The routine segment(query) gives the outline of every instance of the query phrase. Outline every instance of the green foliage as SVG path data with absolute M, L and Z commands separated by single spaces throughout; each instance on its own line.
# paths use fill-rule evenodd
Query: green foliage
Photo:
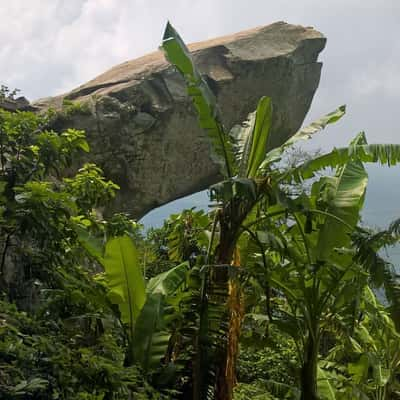
M 105 294 L 99 289 L 88 296 L 88 287 L 77 285 L 78 281 L 74 281 L 73 286 L 47 291 L 48 300 L 42 303 L 43 313 L 36 316 L 29 316 L 7 302 L 1 302 L 0 350 L 0 397 L 6 399 L 56 398 L 63 399 L 100 398 L 125 399 L 129 392 L 143 392 L 143 399 L 150 398 L 146 396 L 146 385 L 136 367 L 124 367 L 124 348 L 118 327 L 112 320 L 101 298 Z M 86 277 L 87 286 L 92 283 Z M 57 314 L 62 310 L 62 315 Z
M 11 299 L 16 299 L 23 294 L 19 285 L 24 284 L 23 279 L 51 282 L 53 278 L 48 275 L 49 270 L 62 262 L 69 263 L 75 256 L 73 249 L 75 238 L 71 216 L 79 213 L 79 208 L 66 187 L 53 176 L 62 169 L 70 165 L 73 157 L 81 151 L 87 151 L 88 147 L 83 132 L 69 129 L 59 134 L 46 128 L 48 121 L 47 116 L 39 116 L 29 112 L 10 113 L 0 109 L 0 179 L 3 192 L 0 201 L 0 207 L 3 211 L 0 229 L 0 237 L 3 244 L 2 253 L 3 264 L 0 269 L 0 280 L 3 290 L 10 285 L 15 289 L 7 291 Z M 16 268 L 6 266 L 6 260 L 10 261 L 13 257 L 20 266 Z M 28 268 L 27 278 L 20 271 Z
M 297 395 L 298 377 L 298 362 L 295 344 L 291 338 L 278 330 L 276 326 L 263 326 L 265 324 L 253 324 L 254 316 L 249 315 L 245 318 L 238 363 L 238 387 L 235 392 L 235 400 L 243 396 L 262 395 L 266 398 L 282 398 L 295 399 Z
M 269 208 L 264 218 L 262 208 L 260 217 L 248 225 L 253 231 L 246 229 L 247 239 L 241 242 L 241 251 L 261 252 L 246 259 L 246 263 L 257 280 L 267 304 L 266 315 L 279 329 L 292 336 L 296 343 L 301 367 L 302 399 L 316 398 L 316 389 L 322 398 L 338 398 L 337 387 L 343 386 L 343 393 L 349 394 L 349 377 L 342 371 L 317 368 L 322 339 L 330 332 L 332 320 L 348 331 L 354 328 L 356 314 L 360 312 L 360 294 L 370 278 L 367 272 L 372 272 L 375 283 L 386 283 L 386 287 L 396 287 L 393 273 L 377 255 L 378 249 L 385 243 L 393 244 L 398 239 L 394 229 L 378 234 L 366 241 L 357 228 L 367 183 L 367 175 L 360 160 L 348 158 L 347 162 L 338 167 L 334 176 L 323 177 L 314 182 L 309 195 L 305 193 L 295 196 L 277 195 L 277 204 Z M 366 141 L 364 135 L 358 135 L 349 147 L 363 145 Z M 271 313 L 268 299 L 271 295 L 271 286 L 277 291 L 272 304 L 274 308 Z M 391 290 L 392 298 L 396 298 L 396 290 Z M 337 335 L 336 330 L 329 338 L 333 340 Z M 356 388 L 352 387 L 351 392 L 354 397 Z M 341 383 L 332 383 L 340 377 Z M 378 273 L 382 279 L 377 280 Z
M 187 274 L 190 268 L 189 262 L 184 262 L 177 266 L 172 268 L 167 271 L 156 276 L 149 280 L 146 288 L 148 292 L 152 294 L 159 293 L 167 296 L 171 296 L 177 293 L 178 289 L 185 285 L 187 278 Z
M 204 252 L 208 244 L 208 230 L 210 223 L 210 217 L 202 210 L 196 211 L 192 209 L 189 210 L 184 210 L 181 214 L 172 214 L 166 222 L 168 231 L 167 241 L 168 253 L 169 259 L 174 262 L 179 262 L 182 260 L 188 260 L 199 255 Z
M 263 171 L 269 169 L 270 165 L 277 162 L 281 160 L 281 157 L 284 153 L 286 151 L 300 140 L 307 140 L 311 138 L 315 134 L 326 128 L 327 125 L 334 123 L 341 119 L 345 113 L 345 106 L 342 106 L 334 111 L 313 122 L 309 125 L 301 129 L 292 136 L 284 143 L 280 146 L 268 152 L 264 160 L 260 166 L 260 170 Z
M 265 385 L 260 382 L 250 384 L 246 383 L 239 383 L 235 389 L 234 400 L 246 400 L 250 399 L 257 400 L 277 400 L 280 398 L 275 397 L 269 393 Z
M 245 320 L 244 332 L 242 336 L 240 354 L 238 362 L 238 379 L 242 382 L 250 382 L 258 380 L 266 381 L 271 380 L 282 383 L 290 384 L 294 386 L 297 384 L 298 366 L 298 361 L 296 353 L 296 347 L 292 338 L 282 332 L 275 326 L 268 326 L 268 330 L 263 332 L 266 335 L 261 341 L 257 334 L 257 328 L 248 322 L 249 315 Z
M 169 342 L 170 334 L 167 330 L 165 315 L 165 301 L 162 293 L 155 293 L 148 296 L 146 301 L 136 322 L 135 329 L 132 339 L 134 356 L 135 360 L 141 365 L 145 373 L 160 366 L 161 360 L 165 357 Z
M 117 187 L 104 179 L 99 169 L 92 165 L 87 166 L 74 177 L 64 181 L 57 179 L 59 172 L 70 165 L 74 157 L 81 151 L 89 151 L 83 132 L 69 129 L 60 134 L 48 128 L 50 117 L 26 112 L 9 113 L 0 109 L 0 146 L 1 216 L 0 233 L 1 253 L 0 288 L 3 300 L 0 305 L 0 397 L 6 399 L 125 399 L 130 396 L 140 399 L 167 398 L 150 387 L 143 377 L 137 366 L 126 366 L 125 361 L 128 345 L 115 308 L 108 299 L 103 285 L 94 279 L 94 273 L 98 271 L 98 264 L 89 261 L 76 234 L 85 225 L 94 238 L 122 232 L 137 233 L 130 221 L 122 215 L 116 215 L 110 224 L 97 218 L 91 209 L 109 203 Z
M 238 154 L 238 159 L 239 169 L 238 173 L 240 177 L 247 177 L 254 178 L 260 165 L 264 158 L 267 146 L 272 119 L 272 103 L 270 98 L 266 97 L 262 97 L 259 102 L 256 111 L 248 116 L 248 122 L 238 130 L 234 128 L 235 134 L 238 138 L 239 147 L 237 152 Z
M 217 209 L 211 232 L 207 256 L 207 262 L 222 265 L 240 262 L 249 271 L 251 285 L 257 289 L 258 298 L 265 302 L 266 319 L 291 336 L 296 344 L 299 359 L 301 399 L 316 400 L 319 395 L 329 399 L 333 398 L 332 372 L 318 366 L 321 342 L 330 331 L 330 321 L 334 319 L 354 330 L 362 290 L 370 278 L 365 268 L 373 257 L 363 257 L 357 253 L 354 238 L 363 204 L 368 178 L 362 162 L 379 162 L 394 165 L 400 161 L 399 145 L 368 145 L 364 134 L 359 134 L 345 149 L 335 149 L 329 153 L 286 168 L 279 165 L 285 152 L 300 140 L 308 139 L 328 125 L 337 121 L 346 113 L 343 106 L 299 131 L 282 145 L 267 152 L 272 112 L 271 99 L 262 98 L 256 110 L 241 127 L 235 127 L 231 133 L 236 139 L 236 159 L 233 163 L 226 143 L 228 138 L 223 132 L 209 88 L 194 66 L 188 49 L 169 23 L 164 34 L 163 49 L 168 59 L 177 67 L 187 84 L 189 95 L 193 96 L 201 126 L 210 130 L 214 151 L 225 160 L 225 180 L 210 187 L 210 197 Z M 222 370 L 228 370 L 229 363 L 235 356 L 236 331 L 226 329 L 237 319 L 238 300 L 222 296 L 218 299 L 219 305 L 228 306 L 230 324 L 220 326 L 229 337 L 227 343 L 218 342 L 217 349 L 201 344 L 213 336 L 208 329 L 210 320 L 208 309 L 211 287 L 220 285 L 223 281 L 206 276 L 200 298 L 199 328 L 197 343 L 200 356 L 195 361 L 194 398 L 231 398 L 232 377 L 218 369 L 211 368 L 210 359 L 220 352 L 225 353 Z M 335 168 L 335 175 L 322 177 L 312 185 L 311 192 L 290 191 L 293 184 L 303 183 L 305 179 L 314 178 L 325 167 Z M 208 363 L 214 378 L 208 381 L 202 369 Z M 212 273 L 213 269 L 205 266 L 203 270 Z M 369 254 L 375 250 L 370 248 L 365 252 Z M 368 265 L 370 272 L 375 267 Z
M 399 163 L 400 159 L 400 145 L 396 144 L 355 144 L 344 148 L 336 148 L 330 152 L 308 161 L 294 169 L 288 175 L 289 179 L 299 181 L 313 177 L 316 172 L 337 165 L 342 165 L 352 160 L 358 160 L 362 162 L 380 163 L 381 165 L 393 166 Z
M 152 229 L 144 238 L 141 226 L 122 213 L 105 220 L 100 213 L 114 199 L 118 186 L 104 178 L 96 164 L 86 164 L 73 175 L 80 152 L 90 151 L 83 132 L 69 128 L 58 133 L 54 129 L 79 114 L 91 113 L 89 106 L 66 100 L 61 111 L 39 115 L 28 112 L 10 113 L 0 109 L 0 379 L 0 397 L 6 399 L 114 400 L 121 399 L 231 399 L 239 334 L 242 329 L 235 399 L 273 399 L 330 400 L 364 399 L 387 400 L 399 397 L 400 335 L 400 295 L 396 272 L 378 251 L 399 241 L 399 221 L 378 233 L 358 226 L 368 180 L 363 162 L 378 162 L 394 165 L 400 161 L 400 145 L 368 145 L 364 133 L 358 134 L 348 147 L 286 166 L 282 161 L 297 142 L 309 138 L 345 115 L 344 106 L 302 129 L 276 149 L 268 150 L 272 117 L 272 100 L 264 96 L 245 123 L 227 134 L 222 125 L 214 95 L 192 61 L 191 54 L 173 27 L 168 23 L 161 48 L 183 76 L 199 118 L 200 126 L 207 131 L 225 179 L 209 188 L 214 211 L 210 214 L 192 209 L 171 216 L 160 229 Z M 368 285 L 384 288 L 389 307 L 381 305 Z M 0 98 L 13 100 L 16 94 L 1 86 Z M 327 167 L 335 169 L 334 175 L 319 175 Z M 67 168 L 71 176 L 60 179 Z M 302 186 L 310 177 L 309 189 Z
M 115 196 L 116 191 L 119 190 L 118 185 L 104 179 L 102 170 L 94 164 L 85 164 L 78 172 L 73 179 L 64 178 L 64 181 L 67 185 L 69 192 L 75 197 L 78 207 L 83 211 L 88 212 L 92 211 L 92 209 L 101 207 L 109 203 Z
M 223 126 L 218 115 L 216 100 L 214 95 L 197 69 L 193 62 L 189 51 L 182 39 L 169 22 L 165 30 L 161 47 L 165 54 L 167 59 L 176 67 L 184 78 L 187 86 L 187 90 L 189 95 L 192 99 L 199 118 L 199 123 L 202 128 L 206 130 L 213 145 L 213 150 L 218 157 L 217 162 L 223 162 L 222 174 L 227 177 L 233 177 L 234 164 L 233 149 L 231 140 L 224 130 Z
M 14 89 L 12 90 L 8 88 L 8 87 L 4 85 L 0 85 L 0 100 L 8 99 L 13 100 L 14 100 L 16 96 L 19 91 L 18 89 Z
M 145 302 L 145 286 L 142 272 L 138 263 L 137 251 L 130 238 L 126 234 L 125 236 L 112 238 L 108 241 L 105 247 L 105 254 L 102 262 L 104 266 L 106 275 L 107 286 L 110 291 L 109 295 L 113 304 L 118 304 L 122 322 L 126 324 L 133 329 L 134 321 L 139 314 Z
M 65 117 L 71 116 L 75 114 L 87 114 L 91 112 L 87 103 L 81 103 L 77 101 L 75 101 L 69 100 L 65 98 L 63 99 L 62 108 L 62 115 Z

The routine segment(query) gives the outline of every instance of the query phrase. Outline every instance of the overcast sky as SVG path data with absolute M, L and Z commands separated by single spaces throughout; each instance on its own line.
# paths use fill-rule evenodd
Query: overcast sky
M 320 57 L 324 64 L 321 81 L 307 120 L 318 117 L 344 103 L 348 105 L 348 114 L 343 120 L 320 136 L 314 145 L 326 148 L 346 144 L 359 130 L 365 130 L 370 142 L 400 142 L 399 124 L 400 106 L 400 0 L 143 0 L 0 0 L 0 83 L 21 89 L 23 94 L 31 100 L 67 91 L 92 78 L 116 64 L 157 49 L 167 18 L 173 23 L 187 42 L 197 41 L 283 20 L 290 23 L 312 26 L 324 33 L 328 39 L 327 46 Z M 399 172 L 383 170 L 380 174 L 398 186 Z
M 154 50 L 158 47 L 166 20 L 170 19 L 187 42 L 196 41 L 282 20 L 292 23 L 313 26 L 328 37 L 327 46 L 320 58 L 324 63 L 321 83 L 311 109 L 309 118 L 325 113 L 343 103 L 348 104 L 348 115 L 343 122 L 320 139 L 323 146 L 338 145 L 346 142 L 360 130 L 366 130 L 370 141 L 400 142 L 398 133 L 400 100 L 400 0 L 189 0 L 1 0 L 0 16 L 0 82 L 12 88 L 17 87 L 31 100 L 67 91 L 88 80 L 116 64 L 139 56 Z

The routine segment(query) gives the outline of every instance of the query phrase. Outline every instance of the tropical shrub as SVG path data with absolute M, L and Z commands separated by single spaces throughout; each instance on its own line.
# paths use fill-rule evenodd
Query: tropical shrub
M 78 152 L 90 150 L 82 132 L 70 129 L 60 133 L 50 129 L 52 114 L 40 116 L 29 112 L 11 113 L 0 109 L 0 232 L 1 254 L 0 285 L 1 294 L 0 311 L 0 397 L 6 399 L 124 399 L 130 396 L 141 399 L 160 398 L 160 394 L 149 386 L 137 366 L 126 366 L 125 360 L 127 344 L 116 310 L 108 299 L 103 285 L 93 278 L 100 268 L 83 250 L 78 235 L 83 226 L 100 237 L 107 238 L 118 232 L 127 231 L 132 224 L 123 216 L 116 216 L 108 223 L 100 219 L 94 208 L 108 204 L 118 187 L 103 178 L 101 170 L 93 165 L 86 165 L 74 176 L 62 179 L 59 173 L 69 166 Z

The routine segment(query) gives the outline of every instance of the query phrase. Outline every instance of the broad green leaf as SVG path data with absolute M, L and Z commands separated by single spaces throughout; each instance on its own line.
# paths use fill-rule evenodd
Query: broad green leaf
M 300 140 L 306 140 L 312 137 L 312 135 L 326 128 L 327 125 L 337 122 L 340 119 L 345 115 L 346 109 L 345 105 L 342 105 L 332 112 L 313 122 L 309 125 L 303 128 L 298 131 L 282 145 L 285 148 L 292 145 Z
M 350 239 L 350 227 L 355 227 L 359 219 L 360 213 L 363 203 L 368 180 L 368 176 L 361 162 L 357 161 L 353 161 L 338 169 L 337 174 L 333 177 L 325 178 L 325 186 L 321 188 L 321 193 L 322 200 L 326 205 L 325 211 L 336 218 L 327 216 L 319 233 L 316 256 L 320 260 L 327 260 L 334 249 L 340 247 L 349 245 Z
M 199 118 L 199 123 L 202 128 L 206 130 L 211 141 L 215 153 L 220 161 L 224 162 L 223 174 L 227 177 L 233 176 L 234 163 L 233 148 L 228 136 L 225 132 L 218 116 L 216 102 L 214 95 L 194 64 L 189 51 L 182 39 L 172 26 L 168 21 L 164 34 L 161 49 L 163 50 L 166 57 L 178 70 L 182 75 L 186 82 L 188 93 L 192 99 Z
M 317 379 L 318 395 L 324 400 L 336 400 L 336 392 L 327 372 L 320 367 L 318 365 L 317 374 Z
M 359 337 L 361 342 L 367 345 L 369 349 L 376 351 L 377 351 L 376 344 L 368 329 L 365 325 L 361 324 L 357 329 L 357 333 Z
M 373 308 L 377 308 L 378 305 L 376 296 L 372 289 L 371 290 L 370 286 L 366 286 L 364 289 L 364 301 L 371 305 Z
M 244 137 L 244 145 L 239 166 L 239 176 L 251 178 L 255 177 L 258 169 L 265 156 L 272 119 L 272 103 L 270 97 L 262 97 L 259 101 L 256 111 L 249 115 L 248 122 L 245 126 L 243 126 L 239 134 L 240 137 Z
M 364 168 L 360 162 L 352 162 L 339 171 L 339 174 L 330 181 L 332 187 L 326 187 L 324 191 L 330 191 L 327 195 L 327 207 L 325 211 L 338 218 L 336 219 L 327 216 L 318 236 L 317 255 L 317 259 L 327 259 L 334 248 L 345 246 L 350 242 L 350 236 L 349 226 L 353 227 L 357 224 L 363 203 L 368 180 L 368 176 Z M 343 220 L 344 224 L 338 220 Z
M 160 293 L 164 295 L 169 296 L 173 295 L 186 281 L 187 273 L 189 270 L 189 262 L 185 262 L 173 268 L 150 279 L 147 285 L 146 291 L 151 294 Z
M 394 166 L 400 162 L 400 144 L 364 144 L 341 148 L 336 148 L 330 152 L 308 161 L 296 168 L 291 173 L 291 178 L 299 181 L 313 177 L 317 172 L 327 168 L 335 168 L 336 166 L 343 165 L 350 161 L 357 160 L 364 162 L 379 163 L 383 165 Z
M 139 362 L 143 369 L 146 373 L 150 370 L 160 366 L 160 361 L 165 355 L 167 349 L 170 335 L 166 330 L 164 318 L 164 296 L 160 293 L 153 293 L 148 296 L 146 302 L 141 310 L 135 325 L 132 343 L 133 349 L 133 354 L 136 361 Z
M 391 376 L 391 371 L 388 369 L 384 368 L 379 364 L 374 367 L 374 377 L 378 386 L 380 387 L 384 387 L 388 383 Z
M 370 365 L 367 354 L 361 354 L 357 362 L 349 363 L 348 366 L 348 373 L 351 375 L 354 382 L 358 384 L 364 380 L 368 373 L 368 370 Z
M 316 133 L 322 130 L 328 125 L 337 122 L 345 113 L 346 107 L 343 105 L 334 111 L 313 122 L 309 125 L 303 128 L 298 131 L 283 144 L 267 153 L 266 157 L 260 166 L 260 170 L 267 168 L 270 164 L 274 162 L 279 161 L 286 148 L 290 147 L 300 140 L 305 140 L 309 139 Z
M 103 260 L 106 276 L 106 280 L 111 294 L 110 298 L 117 302 L 121 315 L 122 321 L 127 324 L 133 329 L 134 322 L 143 306 L 146 298 L 144 278 L 139 264 L 137 251 L 130 237 L 126 235 L 110 239 L 106 244 L 105 253 Z
M 245 121 L 240 124 L 234 126 L 229 133 L 230 137 L 234 138 L 235 155 L 236 163 L 239 167 L 238 168 L 238 177 L 244 177 L 246 176 L 248 160 L 250 154 L 251 144 L 251 137 L 254 130 L 256 117 L 256 110 L 255 112 L 250 113 Z
M 75 225 L 74 229 L 78 236 L 78 239 L 83 248 L 87 251 L 87 253 L 93 257 L 99 262 L 103 265 L 104 262 L 103 257 L 103 245 L 100 239 L 90 234 L 88 230 L 79 225 Z
M 168 60 L 177 67 L 178 70 L 185 76 L 187 76 L 196 80 L 200 79 L 200 75 L 196 69 L 194 68 L 190 53 L 190 52 L 178 33 L 168 21 L 165 29 L 163 37 L 162 48 L 164 51 Z

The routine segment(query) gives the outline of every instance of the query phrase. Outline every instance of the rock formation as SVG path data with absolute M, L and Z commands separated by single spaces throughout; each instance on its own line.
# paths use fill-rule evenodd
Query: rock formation
M 11 98 L 3 97 L 0 96 L 0 108 L 4 109 L 11 112 L 22 111 L 36 111 L 35 107 L 31 106 L 28 100 L 24 97 L 19 97 L 15 99 Z
M 87 104 L 89 111 L 72 115 L 68 124 L 86 131 L 92 151 L 89 157 L 103 168 L 107 177 L 119 184 L 121 189 L 115 208 L 129 213 L 138 219 L 151 209 L 183 196 L 202 190 L 220 179 L 217 166 L 210 157 L 210 146 L 206 134 L 198 127 L 194 110 L 181 77 L 165 60 L 162 52 L 156 52 L 117 66 L 67 94 L 37 101 L 34 106 L 42 109 L 50 107 L 61 109 L 66 100 Z M 190 45 L 195 62 L 206 78 L 217 97 L 224 125 L 229 128 L 245 119 L 255 108 L 259 98 L 264 95 L 271 96 L 274 107 L 274 118 L 270 148 L 280 144 L 300 127 L 309 108 L 320 78 L 321 66 L 317 59 L 326 42 L 322 34 L 313 29 L 279 22 L 274 24 L 203 42 Z

